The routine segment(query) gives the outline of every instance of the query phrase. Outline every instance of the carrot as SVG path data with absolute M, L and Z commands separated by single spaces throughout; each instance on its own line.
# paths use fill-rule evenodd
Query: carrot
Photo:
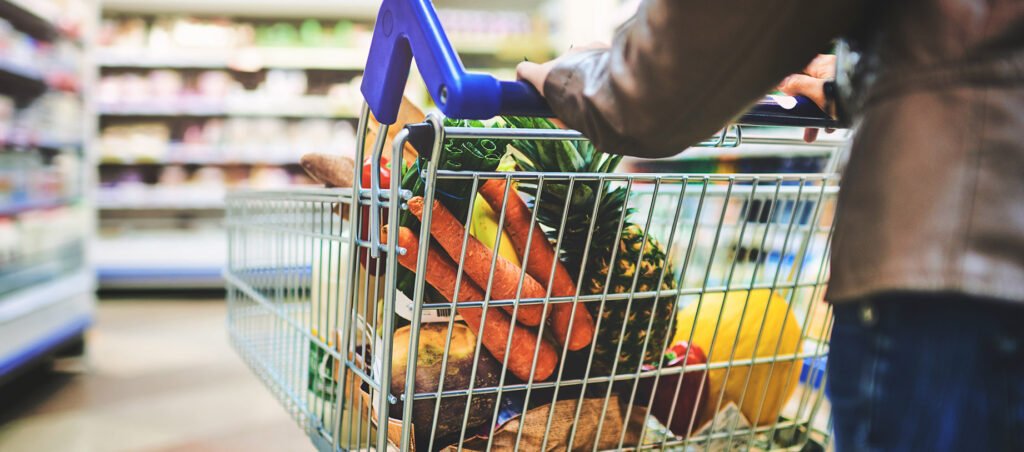
M 498 361 L 505 361 L 505 348 L 508 343 L 509 335 L 513 334 L 508 361 L 508 369 L 519 379 L 529 382 L 534 353 L 537 353 L 537 362 L 533 381 L 544 381 L 553 373 L 558 362 L 557 352 L 552 344 L 546 340 L 541 340 L 537 351 L 538 337 L 532 329 L 520 327 L 513 332 L 514 325 L 509 315 L 497 308 L 488 309 L 486 323 L 481 328 L 482 308 L 465 308 L 457 310 L 469 326 L 479 335 L 484 346 Z M 430 248 L 427 255 L 427 271 L 424 279 L 429 283 L 450 301 L 455 300 L 455 286 L 458 268 L 456 264 L 443 253 Z M 399 229 L 398 245 L 406 249 L 406 254 L 398 256 L 399 263 L 411 271 L 415 271 L 418 257 L 419 238 L 411 229 L 403 227 Z M 484 297 L 483 291 L 471 281 L 463 280 L 459 289 L 459 301 L 481 301 Z M 382 229 L 382 238 L 386 240 L 389 229 L 385 225 Z
M 515 300 L 520 277 L 523 276 L 522 298 L 542 298 L 546 296 L 545 290 L 538 282 L 528 275 L 522 275 L 521 269 L 505 258 L 499 255 L 495 261 L 493 274 L 492 295 L 494 299 Z M 466 229 L 440 202 L 434 201 L 431 234 L 453 259 L 461 258 L 463 237 Z M 473 236 L 469 236 L 467 241 L 465 273 L 479 286 L 487 287 L 490 265 L 495 253 Z M 544 309 L 542 305 L 519 306 L 516 316 L 517 321 L 529 326 L 538 326 L 543 320 Z M 423 197 L 413 197 L 408 203 L 410 210 L 422 221 L 423 207 Z M 513 306 L 504 306 L 505 310 L 511 313 Z
M 508 234 L 517 253 L 521 259 L 526 258 L 526 272 L 547 288 L 553 262 L 557 262 L 550 288 L 552 296 L 576 296 L 576 284 L 562 263 L 556 259 L 553 248 L 538 224 L 533 226 L 533 238 L 529 246 L 529 256 L 525 258 L 532 216 L 530 210 L 523 201 L 514 191 L 510 191 L 505 207 L 505 230 Z M 577 301 L 571 303 L 558 303 L 553 305 L 551 318 L 552 328 L 558 341 L 563 345 L 568 340 L 570 350 L 576 351 L 586 347 L 591 343 L 595 328 L 593 318 L 587 309 Z M 489 180 L 480 187 L 479 192 L 493 209 L 500 212 L 506 184 L 501 180 Z M 570 320 L 572 321 L 571 337 L 569 332 Z M 575 316 L 572 315 L 575 305 Z

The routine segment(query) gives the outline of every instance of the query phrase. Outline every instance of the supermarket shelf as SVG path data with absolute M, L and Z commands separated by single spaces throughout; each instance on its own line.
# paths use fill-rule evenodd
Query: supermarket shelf
M 33 146 L 42 149 L 53 150 L 59 150 L 70 149 L 81 150 L 85 147 L 82 142 L 57 140 L 51 139 L 41 139 L 33 143 L 27 144 L 28 148 Z
M 252 72 L 267 68 L 292 69 L 315 69 L 349 71 L 362 71 L 365 66 L 368 52 L 364 49 L 334 48 L 250 48 L 215 50 L 189 49 L 163 50 L 137 49 L 127 50 L 114 48 L 106 48 L 96 50 L 96 62 L 101 67 L 230 69 L 248 72 Z
M 148 0 L 144 1 L 132 0 L 103 0 L 103 11 L 110 13 L 157 14 L 170 13 L 186 13 L 199 15 L 240 16 L 250 18 L 305 18 L 309 17 L 326 18 L 345 18 L 361 20 L 371 20 L 375 18 L 380 4 L 380 0 L 296 0 L 285 2 L 273 0 Z
M 77 200 L 73 199 L 60 199 L 44 201 L 22 202 L 0 206 L 0 217 L 7 216 L 11 216 L 26 212 L 33 211 L 53 209 L 71 204 Z
M 77 294 L 91 292 L 93 285 L 93 281 L 88 271 L 81 270 L 73 274 L 34 285 L 8 295 L 0 299 L 0 325 L 11 321 L 16 318 Z
M 507 11 L 518 11 L 535 12 L 546 3 L 547 0 L 521 0 L 509 2 L 482 2 L 478 0 L 434 0 L 434 4 L 441 8 L 465 9 L 482 10 Z
M 34 68 L 28 67 L 14 63 L 5 59 L 0 59 L 0 93 L 8 95 L 20 101 L 26 101 L 37 97 L 45 92 L 48 87 L 43 74 Z
M 84 241 L 79 238 L 63 245 L 53 246 L 48 246 L 46 250 L 36 251 L 29 255 L 23 255 L 13 259 L 8 258 L 4 264 L 0 265 L 0 300 L 5 295 L 42 282 L 52 280 L 61 275 L 79 268 L 84 263 Z
M 333 152 L 341 154 L 351 154 L 351 150 L 345 150 L 346 146 L 326 144 L 322 146 L 302 145 L 272 145 L 226 144 L 218 145 L 186 144 L 173 141 L 146 155 L 132 155 L 120 148 L 99 146 L 99 164 L 110 166 L 178 165 L 245 166 L 291 166 L 298 165 L 301 155 L 311 152 Z
M 112 237 L 100 236 L 94 244 L 96 258 L 94 263 L 101 288 L 223 288 L 222 270 L 227 262 L 227 244 L 226 237 L 221 229 L 204 230 L 176 230 L 126 233 Z
M 0 379 L 4 378 L 22 366 L 81 336 L 92 320 L 93 291 L 95 286 L 93 275 L 84 269 L 73 274 L 30 287 L 6 296 L 0 300 Z
M 208 266 L 208 268 L 189 268 L 185 265 L 175 269 L 168 265 L 153 269 L 141 268 L 128 269 L 124 268 L 104 268 L 96 268 L 96 276 L 99 280 L 99 286 L 104 289 L 160 289 L 181 288 L 218 289 L 224 287 L 224 280 L 221 274 L 223 270 L 217 266 Z
M 204 210 L 224 210 L 225 204 L 221 198 L 217 200 L 178 202 L 155 202 L 151 201 L 134 203 L 114 202 L 99 202 L 97 208 L 102 211 L 121 211 L 125 210 L 134 211 L 170 210 L 175 211 L 179 210 L 183 211 Z
M 535 38 L 527 37 L 523 39 L 513 38 L 499 41 L 491 40 L 479 40 L 475 41 L 464 39 L 453 41 L 452 44 L 457 53 L 461 55 L 487 56 L 511 63 L 521 61 L 524 55 L 530 58 L 548 58 L 554 51 L 547 43 Z M 505 69 L 501 67 L 487 67 L 474 71 L 494 74 L 499 73 L 514 74 L 514 69 Z M 510 77 L 502 77 L 508 79 L 514 79 L 514 75 Z M 513 63 L 506 67 L 514 67 Z
M 210 159 L 192 158 L 185 160 L 144 160 L 146 159 L 134 160 L 111 159 L 103 158 L 99 163 L 100 166 L 108 167 L 131 166 L 156 166 L 179 165 L 227 166 L 299 166 L 298 159 L 286 161 L 282 160 L 226 160 Z
M 98 115 L 112 117 L 177 117 L 181 116 L 194 117 L 219 117 L 226 116 L 249 117 L 274 117 L 339 119 L 354 120 L 358 119 L 355 113 L 332 113 L 327 111 L 317 110 L 278 109 L 274 110 L 264 109 L 245 109 L 225 107 L 221 105 L 202 104 L 192 105 L 142 104 L 108 105 L 100 104 L 97 109 Z
M 17 139 L 7 140 L 0 140 L 0 148 L 5 149 L 28 149 L 37 148 L 41 149 L 59 151 L 67 149 L 72 149 L 81 150 L 83 146 L 82 142 L 42 138 L 44 139 L 30 140 Z
M 234 16 L 252 18 L 346 18 L 356 20 L 372 20 L 376 18 L 380 4 L 380 0 L 294 0 L 287 3 L 273 0 L 147 0 L 143 2 L 135 0 L 103 0 L 104 12 L 146 14 L 184 13 L 203 15 Z M 468 9 L 534 11 L 544 4 L 545 0 L 522 0 L 514 2 L 480 2 L 476 0 L 434 0 L 435 5 L 442 8 L 455 8 Z
M 50 20 L 46 18 L 44 13 L 38 10 L 38 5 L 46 2 L 35 2 L 23 0 L 0 0 L 0 16 L 11 23 L 14 27 L 34 37 L 44 40 L 53 40 L 60 36 L 60 32 L 56 25 Z
M 152 268 L 118 267 L 98 267 L 97 276 L 103 289 L 145 289 L 168 288 L 224 288 L 224 281 L 222 275 L 222 267 L 174 267 Z
M 92 323 L 92 314 L 83 314 L 82 315 L 56 328 L 45 336 L 39 337 L 38 341 L 27 345 L 23 348 L 15 351 L 6 356 L 0 358 L 0 384 L 21 367 L 28 365 L 52 352 L 56 352 L 66 346 L 70 346 L 75 340 L 84 340 L 85 332 Z M 0 331 L 0 336 L 6 336 L 13 337 L 18 335 Z

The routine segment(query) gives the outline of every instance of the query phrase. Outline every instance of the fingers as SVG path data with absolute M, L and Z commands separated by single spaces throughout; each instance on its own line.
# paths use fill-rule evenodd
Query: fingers
M 822 79 L 830 79 L 834 78 L 836 70 L 836 55 L 819 54 L 810 62 L 804 70 L 803 73 L 812 77 Z
M 826 80 L 831 79 L 835 76 L 836 66 L 836 57 L 832 55 L 819 54 L 807 65 L 802 74 L 794 74 L 787 77 L 778 85 L 777 89 L 785 94 L 793 96 L 801 95 L 809 98 L 821 109 L 825 108 L 824 84 Z M 806 128 L 803 135 L 804 142 L 811 143 L 815 142 L 820 132 L 818 128 Z M 831 133 L 833 129 L 826 129 L 826 133 Z
M 816 140 L 819 133 L 819 129 L 815 128 L 805 128 L 804 133 L 803 140 L 807 143 L 812 143 Z
M 544 94 L 544 82 L 550 69 L 547 65 L 543 65 L 531 62 L 525 62 L 525 61 L 518 64 L 516 67 L 517 78 L 532 84 L 543 97 Z
M 785 94 L 792 96 L 796 96 L 800 95 L 805 96 L 812 100 L 820 108 L 824 109 L 825 103 L 824 86 L 825 80 L 816 78 L 803 74 L 794 74 L 787 77 L 778 85 L 777 89 Z

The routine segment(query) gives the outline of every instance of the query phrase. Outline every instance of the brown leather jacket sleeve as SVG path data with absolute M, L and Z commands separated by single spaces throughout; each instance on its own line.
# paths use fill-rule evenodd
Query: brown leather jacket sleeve
M 610 49 L 588 51 L 570 55 L 554 67 L 545 81 L 544 92 L 554 112 L 569 126 L 591 138 L 597 148 L 606 152 L 652 158 L 670 156 L 690 145 L 707 138 L 729 121 L 737 116 L 789 74 L 799 71 L 834 38 L 847 31 L 859 18 L 863 0 L 758 0 L 752 1 L 708 0 L 648 0 L 643 2 L 637 14 L 615 37 Z

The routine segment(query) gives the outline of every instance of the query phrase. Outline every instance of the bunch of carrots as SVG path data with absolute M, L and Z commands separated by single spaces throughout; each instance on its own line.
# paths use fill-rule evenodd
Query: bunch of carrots
M 553 297 L 569 297 L 577 295 L 575 281 L 557 258 L 550 243 L 539 226 L 534 225 L 531 239 L 531 211 L 513 189 L 505 200 L 506 184 L 504 180 L 491 180 L 481 185 L 479 193 L 495 211 L 505 208 L 505 229 L 519 257 L 525 264 L 525 271 L 501 255 L 495 256 L 493 250 L 471 235 L 466 242 L 464 273 L 469 278 L 463 278 L 456 294 L 456 283 L 459 265 L 455 262 L 463 255 L 463 237 L 467 237 L 464 226 L 439 202 L 435 201 L 432 207 L 431 234 L 442 250 L 433 245 L 427 250 L 426 282 L 453 303 L 484 301 L 484 289 L 490 282 L 492 300 L 543 299 L 549 294 Z M 573 352 L 589 346 L 594 336 L 594 320 L 585 306 L 574 300 L 550 304 L 550 318 L 545 318 L 545 304 L 531 304 L 488 309 L 485 317 L 482 308 L 463 308 L 457 310 L 466 322 L 480 337 L 485 348 L 499 361 L 507 360 L 507 369 L 522 381 L 543 381 L 551 376 L 558 364 L 558 352 L 550 339 L 538 336 L 537 328 L 547 320 L 556 340 Z M 420 249 L 417 233 L 406 227 L 400 227 L 397 243 L 408 252 L 398 257 L 399 263 L 414 272 Z M 409 210 L 422 221 L 425 206 L 422 197 L 415 197 L 408 202 Z M 492 259 L 494 263 L 493 280 L 489 279 Z M 389 230 L 384 226 L 382 236 L 387 238 Z M 511 335 L 511 346 L 505 349 Z

